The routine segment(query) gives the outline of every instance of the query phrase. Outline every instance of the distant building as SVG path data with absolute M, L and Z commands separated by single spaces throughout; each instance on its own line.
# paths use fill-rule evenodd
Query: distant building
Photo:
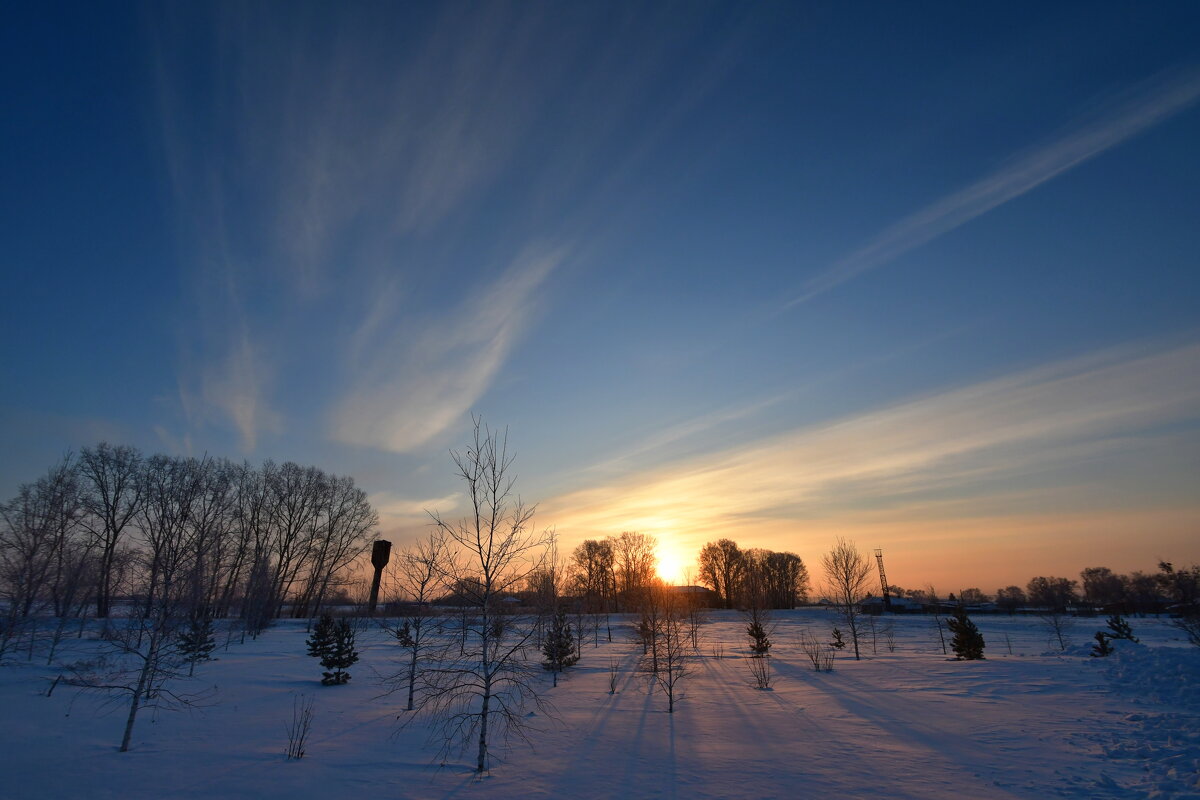
M 716 608 L 720 606 L 720 597 L 716 592 L 706 587 L 693 585 L 687 586 L 673 586 L 667 587 L 669 592 L 673 594 L 686 596 L 691 603 L 700 607 Z
M 919 601 L 904 597 L 889 597 L 892 613 L 919 613 L 924 609 Z M 860 610 L 867 614 L 881 614 L 887 609 L 883 597 L 869 596 L 860 603 Z

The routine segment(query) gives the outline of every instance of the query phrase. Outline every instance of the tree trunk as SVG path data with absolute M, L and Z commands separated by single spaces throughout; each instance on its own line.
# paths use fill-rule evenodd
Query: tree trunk
M 414 691 L 418 657 L 417 646 L 412 647 L 412 655 L 410 660 L 407 710 L 412 711 L 414 708 Z
M 119 752 L 126 752 L 128 751 L 135 720 L 139 705 L 139 694 L 135 693 L 132 698 L 129 714 L 125 725 L 123 737 Z
M 486 771 L 487 749 L 487 742 L 491 688 L 491 679 L 489 675 L 485 680 L 482 700 L 480 730 L 477 760 L 476 773 L 481 774 Z
M 145 692 L 151 663 L 150 659 L 154 651 L 153 644 L 142 669 L 131 699 L 130 709 L 125 726 L 123 737 L 119 752 L 124 752 L 128 751 L 136 716 L 139 709 L 141 699 Z

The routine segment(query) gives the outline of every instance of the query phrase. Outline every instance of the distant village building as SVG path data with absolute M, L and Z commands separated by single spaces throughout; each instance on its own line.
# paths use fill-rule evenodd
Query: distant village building
M 892 613 L 920 613 L 923 609 L 922 602 L 904 597 L 889 597 Z M 886 609 L 883 597 L 869 596 L 860 603 L 861 612 L 868 614 L 882 614 Z
M 667 589 L 673 594 L 686 596 L 693 606 L 715 608 L 721 606 L 720 597 L 715 591 L 703 586 L 689 585 L 691 586 L 671 586 Z

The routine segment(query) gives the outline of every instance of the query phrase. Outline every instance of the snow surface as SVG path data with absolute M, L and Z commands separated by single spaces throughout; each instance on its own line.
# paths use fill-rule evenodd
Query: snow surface
M 713 612 L 674 714 L 667 714 L 665 698 L 634 670 L 641 649 L 632 643 L 629 619 L 614 618 L 614 642 L 585 645 L 581 662 L 545 691 L 556 714 L 531 717 L 533 748 L 517 743 L 482 780 L 472 776 L 467 756 L 439 764 L 423 718 L 406 725 L 403 693 L 385 696 L 378 675 L 399 671 L 403 654 L 379 629 L 360 634 L 361 659 L 348 686 L 322 687 L 317 663 L 305 655 L 303 623 L 283 622 L 255 641 L 216 651 L 219 660 L 199 666 L 194 686 L 216 687 L 211 706 L 191 712 L 143 712 L 129 753 L 117 753 L 126 707 L 60 684 L 49 699 L 44 693 L 60 669 L 17 659 L 0 668 L 0 798 L 472 798 L 608 797 L 665 798 L 1158 798 L 1200 798 L 1200 648 L 1187 646 L 1163 619 L 1130 620 L 1143 645 L 1120 642 L 1109 659 L 1090 658 L 1087 643 L 1104 618 L 1076 619 L 1068 651 L 1051 648 L 1037 618 L 979 616 L 974 619 L 987 640 L 987 661 L 957 662 L 944 657 L 929 616 L 893 616 L 896 650 L 890 653 L 880 633 L 874 653 L 868 631 L 863 661 L 840 655 L 832 673 L 815 673 L 797 643 L 806 627 L 827 642 L 834 619 L 823 609 L 776 612 L 773 689 L 755 690 L 747 665 L 744 625 L 734 612 Z M 294 697 L 315 696 L 313 731 L 304 760 L 284 760 Z M 96 644 L 86 639 L 67 641 L 63 661 L 86 656 Z M 608 693 L 610 658 L 622 669 L 617 694 Z

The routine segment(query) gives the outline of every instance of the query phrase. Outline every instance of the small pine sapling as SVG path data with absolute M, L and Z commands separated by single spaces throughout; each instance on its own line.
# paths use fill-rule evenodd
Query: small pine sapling
M 333 644 L 335 623 L 330 615 L 326 614 L 321 617 L 310 636 L 306 641 L 309 656 L 323 660 L 329 653 Z
M 832 632 L 833 640 L 829 645 L 836 650 L 840 650 L 847 646 L 843 638 L 843 633 L 839 628 L 835 627 Z
M 543 663 L 545 669 L 552 671 L 553 675 L 553 684 L 557 686 L 558 673 L 578 662 L 579 658 L 576 640 L 564 610 L 559 609 L 555 612 L 551 626 L 545 637 L 542 649 L 546 659 Z
M 398 644 L 403 648 L 410 649 L 417 645 L 412 635 L 412 629 L 409 621 L 405 620 L 400 627 L 395 630 L 395 634 Z
M 1110 631 L 1106 633 L 1107 638 L 1115 640 L 1126 640 L 1137 644 L 1140 640 L 1134 635 L 1128 621 L 1119 614 L 1115 614 L 1107 618 L 1107 625 Z
M 747 625 L 747 634 L 750 640 L 750 650 L 753 658 L 758 658 L 768 657 L 771 644 L 768 633 L 760 621 L 754 620 Z
M 947 626 L 953 634 L 951 646 L 956 655 L 956 660 L 982 660 L 985 644 L 984 638 L 972 621 L 967 616 L 964 608 L 959 606 L 947 621 Z
M 1096 643 L 1093 647 L 1090 655 L 1093 657 L 1105 657 L 1111 654 L 1113 651 L 1110 641 L 1113 637 L 1102 631 L 1097 631 L 1095 634 Z
M 318 623 L 312 635 L 307 641 L 309 655 L 320 659 L 321 666 L 331 671 L 323 672 L 322 685 L 338 685 L 347 683 L 351 676 L 346 670 L 358 661 L 358 654 L 355 648 L 355 634 L 353 629 L 344 618 L 336 622 L 328 615 L 324 615 Z
M 190 612 L 188 626 L 178 634 L 177 649 L 180 655 L 189 665 L 188 677 L 193 675 L 196 664 L 210 660 L 212 652 L 216 646 L 214 630 L 211 616 L 206 609 L 197 608 Z

